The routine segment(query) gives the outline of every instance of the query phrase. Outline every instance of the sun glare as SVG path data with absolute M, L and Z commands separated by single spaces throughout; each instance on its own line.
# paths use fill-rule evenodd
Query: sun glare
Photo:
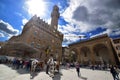
M 27 0 L 26 4 L 27 6 L 28 13 L 33 16 L 33 15 L 37 14 L 35 15 L 42 17 L 40 16 L 45 16 L 45 12 L 46 8 L 45 3 L 43 0 Z

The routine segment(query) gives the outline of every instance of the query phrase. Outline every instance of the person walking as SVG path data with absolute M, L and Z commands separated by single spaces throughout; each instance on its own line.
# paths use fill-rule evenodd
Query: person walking
M 119 80 L 117 77 L 117 73 L 114 66 L 113 65 L 110 67 L 110 71 L 112 75 L 114 80 Z
M 75 64 L 76 70 L 78 77 L 80 77 L 80 66 L 78 62 L 76 62 L 76 66 Z
M 46 68 L 46 74 L 48 74 L 49 68 L 49 63 L 47 61 Z
M 30 75 L 30 79 L 33 79 L 36 75 L 35 71 L 36 73 L 36 68 L 38 64 L 39 61 L 36 59 L 35 59 L 31 61 L 31 66 Z M 30 64 L 30 60 L 29 63 Z M 30 65 L 29 66 L 30 69 Z
M 119 74 L 120 70 L 117 65 L 116 67 L 115 65 L 116 77 L 117 79 L 120 80 L 119 78 Z
M 49 67 L 48 69 L 46 68 L 46 73 L 48 73 L 48 70 L 49 68 L 50 75 L 49 73 L 50 77 L 54 77 L 55 64 L 54 62 L 53 55 L 54 54 L 50 54 L 50 57 L 47 63 L 48 63 Z

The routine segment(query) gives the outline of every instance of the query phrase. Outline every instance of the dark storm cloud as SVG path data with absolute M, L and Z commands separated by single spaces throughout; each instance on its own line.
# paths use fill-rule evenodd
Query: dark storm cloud
M 106 0 L 105 4 L 107 8 L 108 7 L 112 9 L 120 9 L 120 0 Z
M 99 9 L 101 10 L 95 10 L 93 13 L 89 14 L 89 18 L 88 23 L 95 25 L 101 25 L 106 24 L 110 19 L 111 14 L 112 16 L 112 12 L 110 12 L 103 10 Z
M 77 7 L 75 11 L 73 13 L 73 17 L 72 17 L 74 20 L 88 23 L 89 25 L 96 26 L 96 28 L 99 26 L 104 26 L 106 28 L 110 28 L 114 26 L 119 26 L 120 28 L 120 25 L 116 25 L 119 24 L 120 24 L 119 20 L 120 22 L 120 0 L 96 0 L 98 1 L 94 0 L 90 0 L 85 2 L 87 3 L 85 4 L 84 4 L 81 6 Z
M 0 30 L 6 32 L 6 33 L 14 35 L 18 33 L 19 32 L 11 27 L 13 26 L 11 26 L 7 23 L 6 23 L 1 20 L 0 23 Z
M 74 12 L 73 18 L 78 21 L 87 21 L 88 19 L 88 12 L 86 7 L 84 6 L 79 6 Z

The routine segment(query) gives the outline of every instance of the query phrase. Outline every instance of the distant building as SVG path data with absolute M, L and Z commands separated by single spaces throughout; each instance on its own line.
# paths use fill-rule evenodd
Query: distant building
M 40 51 L 39 52 L 39 53 L 33 55 L 34 57 L 39 58 L 43 60 L 47 59 L 48 58 L 50 54 L 54 54 L 54 58 L 61 60 L 62 48 L 63 34 L 61 33 L 57 30 L 58 26 L 59 12 L 59 8 L 55 5 L 53 8 L 53 10 L 51 14 L 51 25 L 50 25 L 38 17 L 36 15 L 31 18 L 25 25 L 21 34 L 17 36 L 14 36 L 7 41 L 10 43 L 19 42 L 27 44 L 27 45 L 32 47 Z
M 70 52 L 69 47 L 63 47 L 62 50 L 63 51 L 62 56 L 62 62 L 65 63 L 70 61 Z
M 90 39 L 85 41 L 82 41 L 75 43 L 69 45 L 69 50 L 67 47 L 66 50 L 68 50 L 64 52 L 64 54 L 65 56 L 68 52 L 69 57 L 67 58 L 63 58 L 66 59 L 67 59 L 67 62 L 69 59 L 69 62 L 73 62 L 78 61 L 82 64 L 81 65 L 99 64 L 119 64 L 120 60 L 120 39 L 116 39 L 112 40 L 113 39 L 109 38 L 107 34 L 103 34 L 105 35 L 101 35 Z

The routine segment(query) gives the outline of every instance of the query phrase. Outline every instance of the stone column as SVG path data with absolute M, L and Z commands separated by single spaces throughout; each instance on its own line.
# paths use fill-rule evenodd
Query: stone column
M 93 64 L 94 66 L 95 62 L 95 55 L 93 50 L 93 46 L 89 46 L 90 52 L 90 56 L 91 64 Z
M 60 47 L 59 50 L 60 51 L 56 54 L 58 55 L 57 59 L 59 66 L 61 61 L 62 63 L 62 47 Z
M 77 50 L 77 61 L 80 62 L 80 48 L 76 48 Z
M 112 49 L 112 47 L 110 43 L 111 42 L 106 42 L 106 46 L 108 50 L 109 54 L 108 55 L 110 56 L 109 60 L 110 59 L 112 64 L 116 64 L 114 53 Z

